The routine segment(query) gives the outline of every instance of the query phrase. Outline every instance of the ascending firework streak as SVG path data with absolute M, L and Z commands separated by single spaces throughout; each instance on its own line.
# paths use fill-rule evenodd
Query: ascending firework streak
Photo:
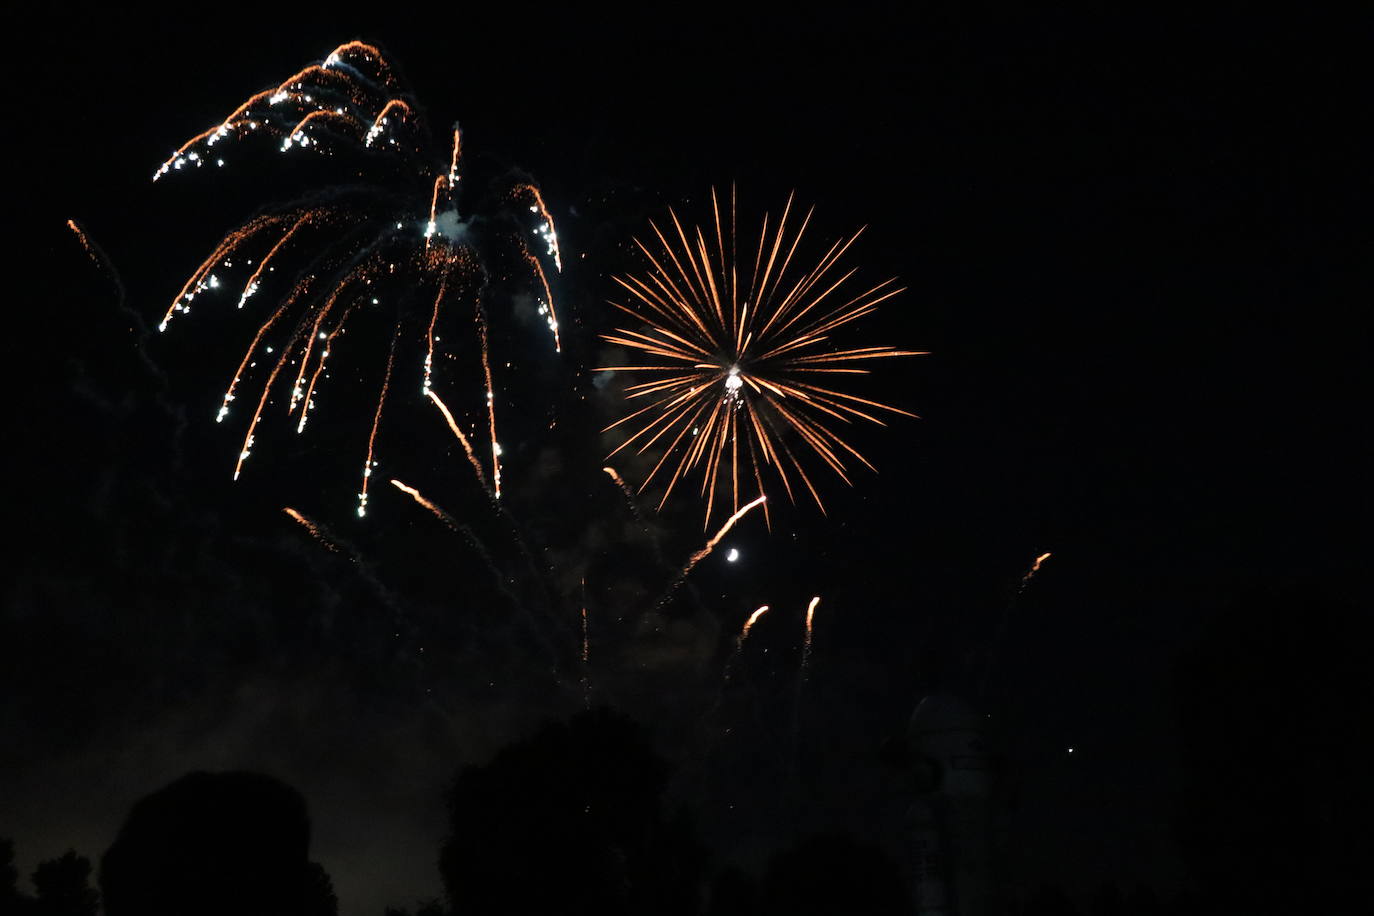
M 265 378 L 234 469 L 237 478 L 251 452 L 259 423 L 278 379 L 294 380 L 286 413 L 301 412 L 295 430 L 302 432 L 317 397 L 333 345 L 350 320 L 387 302 L 398 309 L 383 390 L 389 385 L 398 340 L 423 348 L 422 393 L 432 397 L 442 303 L 461 286 L 476 304 L 492 455 L 491 489 L 499 497 L 501 484 L 484 296 L 487 281 L 475 243 L 512 241 L 530 268 L 524 283 L 533 283 L 555 347 L 559 336 L 553 298 L 540 257 L 561 265 L 553 221 L 536 186 L 520 182 L 487 204 L 487 210 L 460 214 L 458 207 L 462 135 L 455 126 L 450 144 L 434 149 L 419 113 L 379 48 L 356 41 L 339 46 L 322 62 L 305 67 L 281 83 L 251 96 L 219 123 L 187 141 L 155 171 L 155 181 L 176 170 L 223 165 L 225 147 L 246 145 L 251 137 L 274 137 L 279 154 L 297 156 L 304 150 L 356 159 L 361 182 L 320 188 L 295 201 L 267 209 L 230 232 L 191 275 L 166 312 L 159 327 L 163 331 L 175 315 L 188 313 L 194 301 L 234 284 L 238 308 L 271 286 L 275 306 L 260 326 L 226 390 L 216 421 L 224 421 L 246 375 L 262 361 Z M 467 233 L 466 226 L 476 217 L 488 224 L 518 226 L 518 232 L 543 241 L 546 252 L 536 256 L 521 234 Z M 365 515 L 368 478 L 377 465 L 373 457 L 384 392 L 372 420 L 358 510 Z M 85 234 L 72 222 L 72 228 L 90 251 Z M 516 215 L 528 204 L 536 219 Z
M 99 266 L 104 267 L 104 260 L 97 252 L 93 244 L 85 232 L 76 221 L 72 219 L 67 219 L 66 224 L 76 236 L 89 257 Z
M 741 649 L 752 628 L 759 618 L 770 609 L 768 605 L 763 605 L 754 611 L 746 621 L 738 638 L 738 645 Z
M 809 671 L 809 666 L 812 648 L 813 624 L 814 612 L 820 600 L 820 596 L 815 596 L 810 601 L 806 612 L 804 644 L 800 672 L 801 681 L 805 681 Z
M 996 666 L 1001 647 L 1008 631 L 1011 616 L 1020 598 L 1045 560 L 1053 555 L 1048 551 L 1035 558 L 1031 566 L 1021 579 L 1017 589 L 1005 605 L 995 633 L 987 652 L 987 656 L 978 685 L 978 692 L 982 695 L 986 694 L 992 674 Z
M 611 479 L 622 492 L 632 513 L 637 520 L 641 517 L 633 494 L 624 480 L 614 468 L 606 465 L 602 469 Z
M 732 510 L 739 505 L 742 475 L 764 491 L 764 469 L 777 476 L 791 500 L 795 475 L 824 512 L 820 493 L 789 440 L 795 439 L 848 484 L 847 459 L 874 467 L 834 429 L 857 419 L 885 425 L 877 413 L 914 414 L 831 386 L 836 376 L 868 375 L 872 360 L 922 353 L 885 346 L 834 348 L 834 333 L 875 311 L 880 303 L 903 291 L 890 279 L 853 295 L 846 285 L 857 271 L 836 267 L 862 231 L 833 242 L 814 267 L 794 267 L 794 257 L 811 219 L 811 211 L 793 227 L 791 196 L 774 229 L 765 215 L 754 256 L 738 263 L 735 194 L 731 191 L 728 232 L 723 227 L 721 207 L 712 190 L 713 222 L 689 232 L 671 209 L 669 231 L 650 223 L 656 243 L 635 242 L 650 266 L 645 275 L 614 278 L 631 298 L 611 304 L 638 322 L 640 327 L 619 328 L 602 338 L 651 358 L 642 364 L 602 367 L 598 370 L 656 373 L 651 380 L 627 387 L 627 397 L 650 401 L 605 429 L 638 420 L 638 428 L 610 454 L 635 446 L 640 454 L 658 444 L 663 454 L 641 485 L 641 491 L 666 467 L 667 481 L 660 508 L 683 476 L 699 472 L 708 526 L 720 488 L 727 491 Z
M 795 689 L 793 712 L 792 745 L 792 758 L 793 778 L 800 784 L 800 753 L 801 707 L 803 688 L 808 678 L 812 646 L 814 612 L 820 600 L 820 596 L 815 596 L 810 601 L 807 608 L 805 620 L 805 634 L 801 661 L 799 666 Z
M 736 639 L 734 649 L 725 664 L 722 682 L 722 690 L 729 680 L 733 670 L 733 665 L 742 652 L 744 644 L 752 628 L 759 618 L 769 610 L 769 605 L 763 605 L 754 611 L 746 621 Z M 719 707 L 720 697 L 718 696 L 716 706 Z
M 750 511 L 766 502 L 766 496 L 761 495 L 738 510 L 730 517 L 716 534 L 699 550 L 693 554 L 669 586 L 655 607 L 656 610 L 662 609 L 698 563 L 711 553 L 733 526 Z
M 339 553 L 341 549 L 338 544 L 324 534 L 320 526 L 296 510 L 290 507 L 284 507 L 283 512 L 303 526 L 314 538 L 332 552 Z
M 1024 592 L 1033 577 L 1039 570 L 1043 562 L 1053 555 L 1049 552 L 1045 552 L 1034 560 L 1033 564 L 1021 580 L 1018 592 Z

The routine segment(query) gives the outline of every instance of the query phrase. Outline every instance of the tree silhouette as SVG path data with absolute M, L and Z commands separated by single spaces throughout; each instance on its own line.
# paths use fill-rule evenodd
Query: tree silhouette
M 571 916 L 617 916 L 630 913 L 667 915 L 696 913 L 702 853 L 684 823 L 666 818 L 660 801 L 667 779 L 667 765 L 652 749 L 643 730 L 629 720 L 605 710 L 593 710 L 564 723 L 551 723 L 529 738 L 502 751 L 486 766 L 466 768 L 459 774 L 448 796 L 450 834 L 441 851 L 440 870 L 452 909 L 464 915 L 555 913 Z
M 18 916 L 31 913 L 32 899 L 21 893 L 18 888 L 18 871 L 14 861 L 15 855 L 13 840 L 0 838 L 0 916 Z
M 103 860 L 100 877 L 107 916 L 186 916 L 334 916 L 338 908 L 328 876 L 320 866 L 307 860 L 310 828 L 304 800 L 296 790 L 270 777 L 250 772 L 192 773 L 137 802 Z
M 96 916 L 100 896 L 89 884 L 92 868 L 89 860 L 70 850 L 61 857 L 40 863 L 31 877 L 38 897 L 32 911 L 37 916 Z
M 1374 695 L 1367 664 L 1367 616 L 1313 588 L 1283 587 L 1252 595 L 1234 603 L 1211 621 L 1197 647 L 1182 660 L 1176 673 L 1176 700 L 1185 762 L 1185 781 L 1180 823 L 1181 844 L 1205 912 L 1346 914 L 1367 911 L 1364 851 L 1372 806 L 1365 750 L 1371 744 L 1370 710 Z

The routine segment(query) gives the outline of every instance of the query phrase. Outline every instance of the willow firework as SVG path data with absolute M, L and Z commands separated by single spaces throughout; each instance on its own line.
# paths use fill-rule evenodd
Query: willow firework
M 561 265 L 553 222 L 535 185 L 514 182 L 486 210 L 459 213 L 463 135 L 457 127 L 433 144 L 418 107 L 379 48 L 354 40 L 338 47 L 324 59 L 249 97 L 222 121 L 184 143 L 154 172 L 154 182 L 175 171 L 224 167 L 230 149 L 247 156 L 252 137 L 270 137 L 274 151 L 285 157 L 343 157 L 352 177 L 343 185 L 337 179 L 338 169 L 319 171 L 323 185 L 288 203 L 270 206 L 230 232 L 187 280 L 158 327 L 165 331 L 174 316 L 190 312 L 192 303 L 234 284 L 240 310 L 264 288 L 274 301 L 227 386 L 216 420 L 226 420 L 250 369 L 264 374 L 234 471 L 236 479 L 253 450 L 256 429 L 279 384 L 291 392 L 282 398 L 299 434 L 315 404 L 335 342 L 362 313 L 382 313 L 391 326 L 376 367 L 386 367 L 374 403 L 360 414 L 360 427 L 369 430 L 357 511 L 364 516 L 379 427 L 397 366 L 398 344 L 422 354 L 418 382 L 463 442 L 484 486 L 500 497 L 500 456 L 484 294 L 488 287 L 482 246 L 498 241 L 510 247 L 513 262 L 522 265 L 556 351 L 559 347 L 557 318 L 542 258 Z M 490 473 L 483 475 L 466 438 L 433 390 L 441 317 L 455 310 L 476 334 L 482 370 L 472 410 L 490 437 Z
M 864 230 L 834 241 L 817 261 L 804 263 L 798 254 L 815 208 L 797 220 L 791 195 L 775 225 L 765 214 L 756 244 L 742 243 L 737 233 L 736 196 L 732 189 L 726 213 L 713 189 L 709 224 L 688 229 L 671 209 L 666 230 L 652 221 L 650 241 L 634 240 L 648 267 L 643 274 L 614 278 L 629 299 L 610 303 L 638 323 L 601 336 L 608 342 L 633 350 L 645 361 L 599 369 L 652 374 L 648 380 L 626 387 L 627 398 L 649 402 L 606 428 L 638 424 L 612 454 L 634 447 L 641 453 L 659 446 L 663 453 L 641 484 L 641 491 L 662 472 L 668 479 L 659 507 L 686 476 L 699 476 L 707 526 L 720 500 L 738 510 L 742 489 L 766 492 L 764 476 L 776 476 L 791 500 L 802 485 L 824 512 L 824 505 L 805 456 L 818 460 L 849 484 L 849 461 L 874 466 L 838 432 L 838 426 L 860 419 L 884 426 L 883 413 L 916 416 L 904 410 L 836 388 L 842 380 L 869 374 L 872 361 L 921 353 L 888 346 L 835 347 L 834 335 L 902 291 L 893 278 L 864 289 L 853 282 L 857 270 L 840 264 Z

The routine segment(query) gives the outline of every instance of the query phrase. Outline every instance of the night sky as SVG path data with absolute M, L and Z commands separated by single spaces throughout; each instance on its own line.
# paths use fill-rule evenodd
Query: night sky
M 1170 826 L 1183 768 L 1170 671 L 1221 607 L 1258 588 L 1315 583 L 1367 605 L 1367 406 L 1357 396 L 1367 359 L 1368 299 L 1354 279 L 1367 258 L 1368 104 L 1349 90 L 1369 78 L 1347 22 L 1042 15 L 981 21 L 837 9 L 828 18 L 689 11 L 623 17 L 516 9 L 481 14 L 436 7 L 431 15 L 357 20 L 295 8 L 278 17 L 150 22 L 135 34 L 115 16 L 36 23 L 10 41 L 12 230 L 6 346 L 7 569 L 0 620 L 0 835 L 15 838 L 22 873 L 71 847 L 98 858 L 135 800 L 191 769 L 261 769 L 301 789 L 311 807 L 313 846 L 350 916 L 439 894 L 440 795 L 453 774 L 582 702 L 553 688 L 539 650 L 497 599 L 470 547 L 385 485 L 394 473 L 462 515 L 478 511 L 461 454 L 419 395 L 402 394 L 378 444 L 383 473 L 364 523 L 352 512 L 371 407 L 322 412 L 302 438 L 266 421 L 243 479 L 229 480 L 243 429 L 212 423 L 222 386 L 262 317 L 209 306 L 145 339 L 185 279 L 228 229 L 288 192 L 269 151 L 239 152 L 233 169 L 148 179 L 170 152 L 248 97 L 354 37 L 382 46 L 440 134 L 458 120 L 474 176 L 526 175 L 543 189 L 568 268 L 553 281 L 567 344 L 558 358 L 518 308 L 493 317 L 508 374 L 510 504 L 566 598 L 588 581 L 595 696 L 644 720 L 684 776 L 674 788 L 718 859 L 754 867 L 797 833 L 838 825 L 887 844 L 906 804 L 880 750 L 927 691 L 963 693 L 989 713 L 1018 785 L 1010 832 L 1012 887 L 1055 881 L 1082 895 L 1107 880 L 1174 891 L 1186 878 Z M 933 353 L 880 368 L 875 392 L 922 417 L 853 434 L 880 473 L 824 482 L 827 514 L 779 499 L 771 533 L 753 517 L 692 575 L 667 638 L 635 631 L 635 622 L 701 540 L 699 504 L 688 494 L 638 525 L 600 471 L 621 379 L 592 381 L 611 322 L 612 275 L 637 269 L 628 241 L 672 205 L 699 217 L 710 188 L 736 183 L 746 212 L 775 211 L 794 188 L 828 238 L 868 225 L 851 261 L 872 281 L 895 275 L 907 287 L 851 336 Z M 790 733 L 805 602 L 822 595 L 797 736 Z M 723 694 L 721 668 L 742 619 L 759 603 L 772 605 Z M 290 504 L 326 525 L 347 548 L 332 554 L 280 512 Z M 106 252 L 127 295 L 85 255 L 64 221 L 75 218 Z M 1046 550 L 1054 554 L 1018 599 L 1021 575 Z M 374 372 L 386 342 L 357 345 Z

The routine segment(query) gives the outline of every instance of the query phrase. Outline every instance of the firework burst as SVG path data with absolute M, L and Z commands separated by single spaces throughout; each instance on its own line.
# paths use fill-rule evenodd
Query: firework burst
M 374 401 L 359 416 L 359 426 L 369 430 L 357 513 L 366 514 L 369 481 L 378 465 L 375 454 L 389 391 L 405 370 L 399 353 L 420 353 L 419 391 L 439 406 L 477 470 L 478 481 L 499 498 L 501 475 L 487 313 L 483 300 L 488 284 L 480 246 L 498 240 L 510 245 L 511 260 L 523 266 L 556 351 L 559 347 L 557 318 L 542 258 L 562 266 L 552 219 L 536 186 L 523 182 L 510 185 L 492 211 L 459 213 L 462 134 L 456 127 L 438 144 L 432 142 L 418 107 L 379 48 L 354 40 L 338 47 L 324 59 L 249 97 L 223 120 L 184 143 L 154 172 L 154 182 L 176 171 L 223 167 L 230 152 L 247 155 L 252 137 L 269 137 L 278 156 L 343 157 L 359 180 L 342 185 L 322 171 L 325 186 L 291 202 L 269 207 L 230 232 L 187 280 L 158 326 L 164 332 L 173 318 L 229 286 L 240 310 L 262 291 L 273 302 L 227 385 L 216 420 L 226 420 L 251 369 L 264 374 L 233 473 L 236 479 L 253 451 L 258 424 L 278 393 L 299 434 L 316 403 L 336 341 L 362 313 L 383 313 L 391 326 L 379 365 L 386 368 Z M 468 438 L 434 391 L 436 359 L 444 337 L 436 330 L 451 313 L 475 329 L 482 369 L 471 408 L 490 438 L 490 470 L 484 474 Z
M 849 484 L 851 461 L 874 467 L 840 432 L 857 419 L 885 426 L 882 414 L 916 415 L 836 387 L 853 376 L 868 375 L 872 361 L 921 353 L 887 346 L 838 347 L 833 337 L 903 290 L 891 279 L 866 288 L 853 283 L 856 270 L 840 264 L 863 230 L 833 242 L 817 261 L 804 263 L 798 253 L 812 219 L 812 210 L 797 220 L 791 196 L 775 224 L 765 214 L 756 246 L 737 235 L 736 196 L 732 189 L 726 212 L 712 190 L 710 223 L 687 229 L 673 210 L 666 229 L 652 222 L 650 241 L 634 240 L 648 267 L 643 274 L 614 278 L 629 299 L 610 303 L 638 323 L 601 336 L 606 341 L 632 350 L 645 361 L 598 370 L 651 374 L 646 381 L 626 387 L 627 398 L 649 402 L 607 427 L 605 431 L 630 423 L 634 431 L 614 450 L 660 448 L 663 453 L 641 484 L 641 491 L 661 473 L 668 479 L 659 507 L 686 476 L 699 476 L 707 526 L 719 501 L 739 509 L 742 489 L 766 492 L 764 476 L 775 476 L 792 500 L 802 485 L 823 512 L 825 507 L 807 464 L 816 459 Z

